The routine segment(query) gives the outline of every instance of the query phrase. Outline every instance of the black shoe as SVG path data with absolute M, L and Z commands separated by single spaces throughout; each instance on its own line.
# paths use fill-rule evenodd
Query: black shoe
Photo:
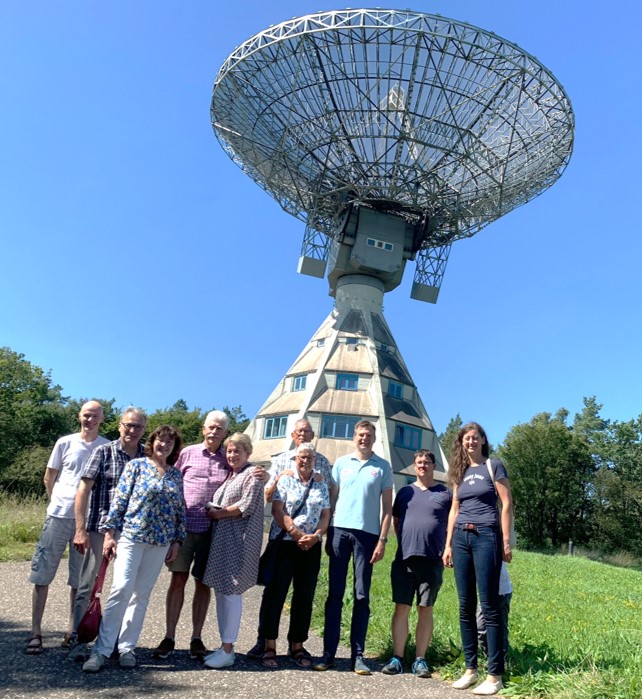
M 255 644 L 246 654 L 247 657 L 253 659 L 258 660 L 262 659 L 263 655 L 265 651 L 265 640 L 257 637 L 257 641 Z
M 313 670 L 320 671 L 327 671 L 335 666 L 334 658 L 328 653 L 324 653 L 320 661 L 312 666 Z
M 158 646 L 152 653 L 152 657 L 156 659 L 167 659 L 173 652 L 175 648 L 175 643 L 174 639 L 164 638 Z
M 189 649 L 191 659 L 204 660 L 205 656 L 208 655 L 208 651 L 202 642 L 201 638 L 192 638 L 190 644 L 190 651 Z

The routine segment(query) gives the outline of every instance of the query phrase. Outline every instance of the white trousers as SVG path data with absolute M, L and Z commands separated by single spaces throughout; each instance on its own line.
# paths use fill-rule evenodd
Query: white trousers
M 219 633 L 222 643 L 228 643 L 232 644 L 236 642 L 240 626 L 242 611 L 242 595 L 225 595 L 215 592 Z
M 144 619 L 151 592 L 163 565 L 169 547 L 133 542 L 124 535 L 118 541 L 116 558 L 114 564 L 112 585 L 107 603 L 105 604 L 99 634 L 93 650 L 107 657 L 111 655 L 117 640 L 119 654 L 134 650 L 142 629 Z

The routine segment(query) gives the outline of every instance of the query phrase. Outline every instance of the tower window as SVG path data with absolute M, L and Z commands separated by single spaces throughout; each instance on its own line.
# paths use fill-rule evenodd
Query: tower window
M 337 374 L 336 383 L 336 389 L 339 390 L 358 391 L 358 374 Z
M 388 381 L 388 393 L 391 397 L 401 399 L 403 396 L 403 388 L 402 384 L 392 381 Z
M 325 438 L 346 439 L 352 439 L 355 425 L 359 422 L 360 418 L 356 417 L 341 415 L 322 415 L 321 436 Z
M 406 425 L 398 424 L 395 427 L 395 437 L 394 442 L 395 446 L 412 450 L 417 450 L 421 448 L 421 430 Z
M 293 392 L 305 390 L 306 386 L 307 375 L 301 375 L 293 377 L 292 382 L 292 390 Z
M 286 415 L 280 416 L 265 418 L 264 439 L 270 439 L 284 437 L 286 433 L 287 421 L 287 417 Z

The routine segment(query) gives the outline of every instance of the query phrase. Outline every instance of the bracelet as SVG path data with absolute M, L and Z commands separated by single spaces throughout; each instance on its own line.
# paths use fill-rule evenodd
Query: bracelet
M 292 526 L 288 529 L 286 530 L 289 535 L 295 528 L 296 530 L 296 525 L 292 524 Z

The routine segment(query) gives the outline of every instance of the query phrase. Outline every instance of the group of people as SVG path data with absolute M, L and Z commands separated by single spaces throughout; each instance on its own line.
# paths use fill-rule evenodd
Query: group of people
M 63 642 L 73 660 L 82 660 L 84 672 L 98 672 L 116 650 L 121 667 L 135 667 L 135 651 L 152 589 L 165 563 L 171 574 L 166 600 L 166 631 L 153 656 L 164 660 L 174 651 L 176 630 L 190 573 L 194 580 L 190 656 L 217 670 L 235 664 L 234 646 L 241 622 L 243 593 L 256 584 L 261 560 L 263 591 L 255 646 L 247 654 L 269 668 L 278 668 L 277 644 L 280 620 L 288 591 L 292 588 L 287 653 L 299 667 L 325 671 L 333 667 L 340 637 L 342 611 L 350 561 L 353 569 L 353 605 L 350 626 L 351 667 L 359 676 L 372 674 L 364 656 L 370 612 L 370 587 L 374 564 L 383 559 L 391 525 L 397 537 L 397 552 L 391 566 L 393 655 L 381 671 L 389 676 L 403 673 L 410 611 L 415 602 L 418 610 L 412 673 L 419 677 L 430 677 L 426 655 L 433 633 L 433 608 L 442 582 L 444 566 L 454 567 L 466 671 L 452 686 L 464 690 L 478 683 L 478 645 L 487 649 L 488 676 L 472 693 L 491 696 L 501 689 L 507 645 L 508 579 L 505 563 L 511 560 L 512 503 L 506 470 L 499 459 L 490 459 L 487 435 L 477 422 L 461 428 L 452 449 L 448 488 L 434 479 L 435 456 L 423 448 L 414 454 L 415 482 L 398 490 L 393 504 L 393 476 L 390 464 L 374 452 L 376 426 L 362 419 L 354 428 L 354 451 L 331 464 L 314 448 L 314 433 L 308 419 L 298 420 L 292 433 L 293 447 L 274 458 L 269 472 L 251 464 L 252 444 L 248 436 L 237 432 L 226 439 L 228 420 L 226 413 L 212 410 L 203 422 L 203 443 L 183 448 L 180 434 L 168 424 L 155 429 L 141 446 L 147 419 L 143 410 L 131 407 L 122 412 L 118 439 L 111 442 L 97 435 L 104 415 L 100 404 L 91 400 L 80 409 L 81 432 L 58 440 L 44 474 L 50 502 L 43 531 L 34 554 L 30 579 L 33 584 L 32 629 L 25 653 L 42 653 L 41 625 L 48 589 L 69 542 L 70 621 Z M 76 637 L 102 559 L 114 559 L 113 579 L 97 639 L 91 651 Z M 322 658 L 314 662 L 306 647 L 324 540 L 329 563 Z M 213 588 L 221 646 L 210 654 L 201 638 Z M 261 558 L 264 503 L 273 506 L 268 546 Z

